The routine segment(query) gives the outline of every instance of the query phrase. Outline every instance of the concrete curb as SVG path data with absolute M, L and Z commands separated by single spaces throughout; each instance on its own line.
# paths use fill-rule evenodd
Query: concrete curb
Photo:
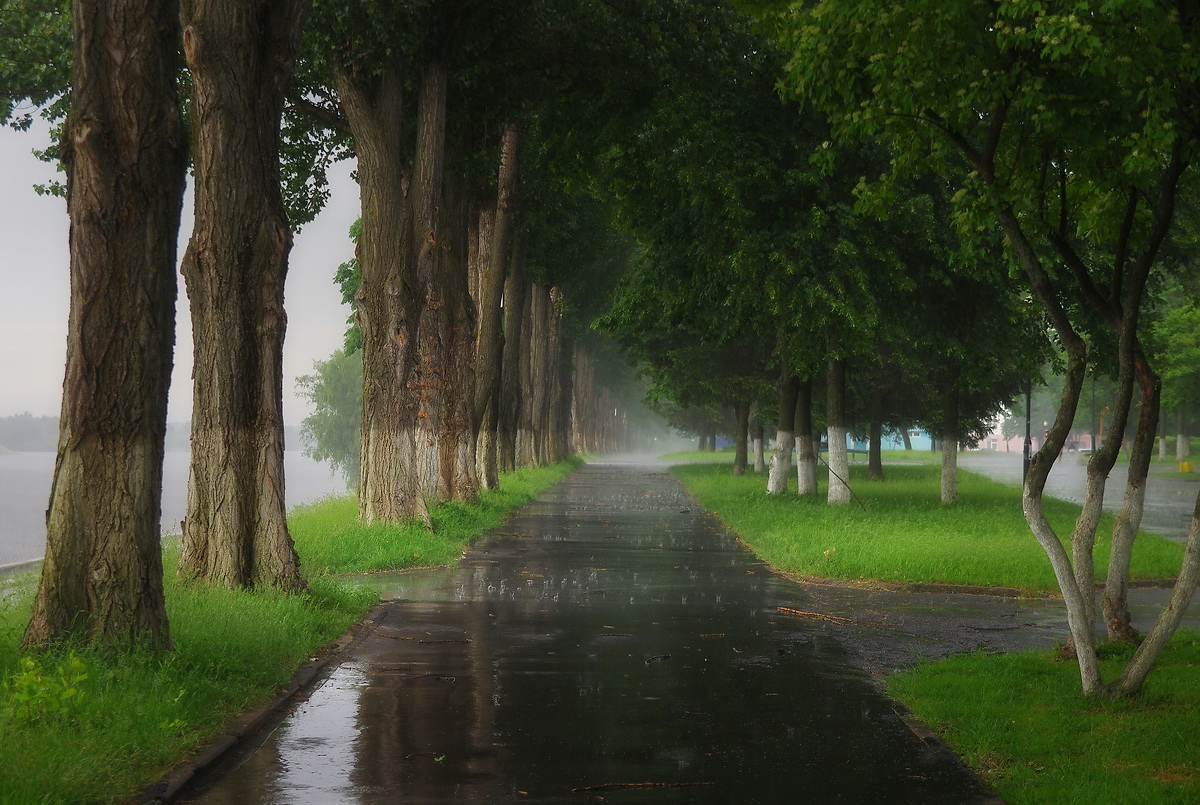
M 266 732 L 273 730 L 285 717 L 300 697 L 318 687 L 340 664 L 345 654 L 370 634 L 387 616 L 385 603 L 379 603 L 372 608 L 364 618 L 352 625 L 347 632 L 321 652 L 322 656 L 309 661 L 299 667 L 287 685 L 277 691 L 274 697 L 264 705 L 244 713 L 226 723 L 220 734 L 177 765 L 161 779 L 142 790 L 132 803 L 169 803 L 194 784 L 211 774 Z

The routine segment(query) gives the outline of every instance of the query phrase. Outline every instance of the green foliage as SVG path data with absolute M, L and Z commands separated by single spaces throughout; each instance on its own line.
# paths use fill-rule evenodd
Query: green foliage
M 70 76 L 72 31 L 69 3 L 64 0 L 7 0 L 3 12 L 3 32 L 0 36 L 0 123 L 22 130 L 28 129 L 32 124 L 35 111 L 41 108 L 45 117 L 54 120 L 64 117 Z
M 733 476 L 722 466 L 690 465 L 671 469 L 704 506 L 732 527 L 755 552 L 778 569 L 800 574 L 834 578 L 1015 587 L 1027 590 L 1053 590 L 1057 586 L 1049 563 L 1022 517 L 1020 490 L 965 472 L 960 473 L 960 500 L 954 508 L 941 505 L 938 466 L 888 466 L 888 481 L 867 481 L 865 465 L 851 466 L 850 483 L 866 508 L 828 505 L 820 500 L 766 494 L 761 479 Z M 1134 578 L 1171 578 L 1178 572 L 1184 546 L 1156 537 L 1142 534 L 1135 544 L 1133 567 Z M 1052 500 L 1047 501 L 1047 515 L 1062 533 L 1080 511 L 1078 505 Z M 1097 578 L 1106 573 L 1108 545 L 1102 540 L 1097 546 Z M 1106 514 L 1100 532 L 1111 533 L 1112 519 Z
M 1193 407 L 1200 398 L 1200 304 L 1179 294 L 1175 303 L 1165 310 L 1153 325 L 1153 339 L 1160 356 L 1157 363 L 1163 382 L 1163 406 L 1170 411 Z
M 7 719 L 17 725 L 28 726 L 43 720 L 72 723 L 77 717 L 77 703 L 81 696 L 80 685 L 87 678 L 86 665 L 72 651 L 48 668 L 47 663 L 54 661 L 49 657 L 27 656 L 21 657 L 18 671 L 0 684 L 0 721 Z
M 315 361 L 313 374 L 296 378 L 298 393 L 312 404 L 312 413 L 301 422 L 301 433 L 305 455 L 318 461 L 328 462 L 352 485 L 356 485 L 359 477 L 360 449 L 360 430 L 363 378 L 362 351 L 347 352 L 340 349 L 324 361 Z
M 236 592 L 178 584 L 173 574 L 179 546 L 167 546 L 167 603 L 176 650 L 163 656 L 140 650 L 77 649 L 35 658 L 20 655 L 17 650 L 34 592 L 33 579 L 10 581 L 0 608 L 0 675 L 8 679 L 4 696 L 6 716 L 18 685 L 33 701 L 33 719 L 20 714 L 0 719 L 0 735 L 6 748 L 0 766 L 0 799 L 6 802 L 125 802 L 195 749 L 218 735 L 227 720 L 249 708 L 263 704 L 294 670 L 361 616 L 375 596 L 368 591 L 324 579 L 311 579 L 309 594 L 289 596 L 266 591 Z
M 1005 801 L 1017 805 L 1039 803 L 1190 803 L 1200 798 L 1200 769 L 1190 737 L 1200 717 L 1200 635 L 1181 632 L 1167 647 L 1142 696 L 1135 700 L 1099 701 L 1082 697 L 1078 690 L 1078 673 L 1074 663 L 1058 661 L 1046 652 L 998 655 L 980 653 L 959 656 L 920 666 L 887 680 L 888 691 L 938 732 Z M 1105 673 L 1111 677 L 1120 672 L 1122 648 L 1108 646 Z

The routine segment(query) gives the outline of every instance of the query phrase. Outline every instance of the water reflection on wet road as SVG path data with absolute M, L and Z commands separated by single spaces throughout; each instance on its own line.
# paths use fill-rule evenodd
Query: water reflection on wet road
M 454 570 L 391 576 L 384 584 L 397 599 L 378 628 L 307 702 L 298 707 L 257 752 L 197 801 L 208 803 L 585 802 L 953 802 L 986 801 L 987 793 L 947 750 L 928 745 L 913 734 L 864 674 L 849 663 L 846 650 L 827 624 L 781 613 L 779 607 L 804 608 L 803 589 L 769 573 L 657 468 L 593 464 L 581 469 L 515 517 Z

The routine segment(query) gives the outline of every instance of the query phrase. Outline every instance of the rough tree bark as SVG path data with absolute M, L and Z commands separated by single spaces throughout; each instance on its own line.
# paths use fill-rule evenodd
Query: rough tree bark
M 74 33 L 71 110 L 64 130 L 63 155 L 67 170 L 71 288 L 66 362 L 58 450 L 48 509 L 46 554 L 32 616 L 23 637 L 26 648 L 77 637 L 91 643 L 146 643 L 162 649 L 172 646 L 163 598 L 159 525 L 166 408 L 174 338 L 175 260 L 187 151 L 176 92 L 178 5 L 137 0 L 93 3 L 72 1 Z
M 416 141 L 409 201 L 412 207 L 410 238 L 411 272 L 402 280 L 403 312 L 394 335 L 400 346 L 401 361 L 399 367 L 400 447 L 390 471 L 402 476 L 399 509 L 407 517 L 420 519 L 432 528 L 431 510 L 436 504 L 444 469 L 443 418 L 452 416 L 447 395 L 453 382 L 449 360 L 455 339 L 450 327 L 453 299 L 442 281 L 442 262 L 439 218 L 443 201 L 448 71 L 444 64 L 434 61 L 426 65 L 421 77 L 416 116 Z
M 517 422 L 515 460 L 518 467 L 536 466 L 535 423 L 540 416 L 544 405 L 544 384 L 541 374 L 544 363 L 543 355 L 547 339 L 545 328 L 545 306 L 548 300 L 543 287 L 537 283 L 530 283 L 526 294 L 520 363 L 519 383 L 520 405 Z
M 818 493 L 818 451 L 814 434 L 812 410 L 813 382 L 811 377 L 801 382 L 797 397 L 795 426 L 796 430 L 797 456 L 798 495 L 806 497 L 816 497 Z
M 404 284 L 409 262 L 407 233 L 411 230 L 410 211 L 406 198 L 410 178 L 406 168 L 402 135 L 404 84 L 402 76 L 392 70 L 364 81 L 353 70 L 334 64 L 334 77 L 341 107 L 355 143 L 361 203 L 361 232 L 356 251 L 360 280 L 355 307 L 363 357 L 363 384 L 360 438 L 359 518 L 365 522 L 384 521 L 397 522 L 404 519 L 402 487 L 407 481 L 396 470 L 396 458 L 401 449 L 400 367 L 405 358 L 400 341 L 395 337 L 406 314 Z
M 851 491 L 848 485 L 849 469 L 848 453 L 846 444 L 847 432 L 846 399 L 846 360 L 832 358 L 829 362 L 827 391 L 829 456 L 828 463 L 830 474 L 828 483 L 827 500 L 830 504 L 848 504 L 851 499 Z
M 435 279 L 436 295 L 430 314 L 434 321 L 436 336 L 432 341 L 440 348 L 441 397 L 436 439 L 438 454 L 438 473 L 436 495 L 438 501 L 474 502 L 478 494 L 476 445 L 475 390 L 476 347 L 478 328 L 476 310 L 470 295 L 470 277 L 468 258 L 469 209 L 467 183 L 463 177 L 444 171 L 441 201 L 436 217 Z
M 483 488 L 492 489 L 498 485 L 498 466 L 497 433 L 504 346 L 501 302 L 510 254 L 513 210 L 516 189 L 519 130 L 516 122 L 511 122 L 504 128 L 498 174 L 497 197 L 488 254 L 480 260 L 478 303 L 479 315 L 478 338 L 476 348 L 476 392 L 474 404 L 478 433 L 477 441 L 480 481 Z
M 191 110 L 195 183 L 195 228 L 182 264 L 192 312 L 194 346 L 192 450 L 187 514 L 183 524 L 180 574 L 225 587 L 265 586 L 291 591 L 305 587 L 285 517 L 282 398 L 282 354 L 286 320 L 283 303 L 284 283 L 292 240 L 280 189 L 279 164 L 280 120 L 309 0 L 263 0 L 250 4 L 236 0 L 182 0 L 183 44 L 193 84 Z
M 505 283 L 504 302 L 505 340 L 503 346 L 503 358 L 498 429 L 499 464 L 501 471 L 513 471 L 517 466 L 517 436 L 522 407 L 526 402 L 522 395 L 522 381 L 523 369 L 527 369 L 528 321 L 528 284 L 525 269 L 523 238 L 517 237 L 515 241 L 511 269 Z

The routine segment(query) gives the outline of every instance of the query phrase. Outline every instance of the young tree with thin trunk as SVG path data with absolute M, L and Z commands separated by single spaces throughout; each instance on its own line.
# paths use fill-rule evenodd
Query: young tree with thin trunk
M 59 444 L 47 516 L 47 544 L 41 579 L 23 643 L 31 648 L 73 638 L 100 644 L 146 643 L 161 650 L 172 647 L 163 597 L 159 523 L 166 410 L 174 338 L 176 245 L 188 149 L 174 80 L 178 69 L 178 8 L 176 4 L 130 0 L 95 3 L 72 2 L 74 34 L 71 105 L 62 143 L 66 169 L 70 240 L 71 296 Z
M 194 346 L 192 450 L 187 513 L 182 530 L 180 575 L 227 587 L 266 587 L 295 592 L 305 586 L 286 521 L 284 463 L 282 355 L 286 323 L 284 287 L 292 236 L 282 198 L 279 167 L 281 115 L 310 0 L 182 0 L 183 46 L 192 79 L 191 117 L 195 174 L 195 228 L 182 264 L 192 313 Z
M 1094 572 L 1092 554 L 1105 484 L 1119 448 L 1120 437 L 1108 438 L 1090 458 L 1083 510 L 1072 531 L 1070 556 L 1046 516 L 1042 500 L 1045 481 L 1073 425 L 1088 364 L 1099 350 L 1110 349 L 1118 378 L 1111 433 L 1124 433 L 1135 384 L 1147 404 L 1156 397 L 1157 380 L 1139 340 L 1139 320 L 1148 283 L 1172 227 L 1176 201 L 1200 136 L 1195 99 L 1200 82 L 1200 55 L 1194 46 L 1200 21 L 1191 4 L 1115 0 L 1103 3 L 1013 2 L 998 5 L 982 0 L 953 4 L 924 0 L 901 4 L 856 0 L 830 0 L 786 15 L 763 3 L 765 23 L 792 56 L 784 85 L 830 118 L 834 139 L 885 139 L 892 148 L 892 168 L 883 184 L 894 191 L 898 180 L 926 168 L 961 181 L 954 217 L 963 232 L 987 231 L 997 223 L 1005 237 L 1007 254 L 1024 275 L 1029 294 L 1039 303 L 1063 351 L 1066 369 L 1058 413 L 1041 450 L 1032 459 L 1022 498 L 1026 519 L 1051 562 L 1064 596 L 1084 694 L 1136 695 L 1192 594 L 1200 567 L 1200 520 L 1193 527 L 1180 577 L 1153 630 L 1119 678 L 1108 685 L 1101 678 L 1092 625 Z M 1149 405 L 1135 436 L 1123 521 L 1114 536 L 1110 572 L 1121 573 L 1135 532 L 1158 409 Z M 864 182 L 865 197 L 884 198 Z

